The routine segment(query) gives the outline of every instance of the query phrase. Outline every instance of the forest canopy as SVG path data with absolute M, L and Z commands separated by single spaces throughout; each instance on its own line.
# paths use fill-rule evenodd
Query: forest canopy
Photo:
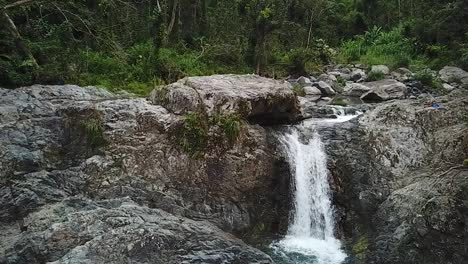
M 37 0 L 0 0 L 0 87 L 16 87 L 35 83 L 52 84 L 73 83 L 81 85 L 100 85 L 113 90 L 122 89 L 145 95 L 153 86 L 174 81 L 184 76 L 223 73 L 255 73 L 276 78 L 320 72 L 322 66 L 331 63 L 387 64 L 391 67 L 408 67 L 437 69 L 446 65 L 454 65 L 468 69 L 468 6 L 464 0 L 228 0 L 75 0 L 68 1 Z

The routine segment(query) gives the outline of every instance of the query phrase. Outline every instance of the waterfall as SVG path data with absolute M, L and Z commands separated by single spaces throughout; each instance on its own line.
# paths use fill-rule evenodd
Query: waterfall
M 334 237 L 334 228 L 333 207 L 331 203 L 331 193 L 328 179 L 327 156 L 319 133 L 313 129 L 315 124 L 324 123 L 338 123 L 347 121 L 355 117 L 345 115 L 344 109 L 337 109 L 336 112 L 339 118 L 335 119 L 307 122 L 298 127 L 291 127 L 289 131 L 279 136 L 289 163 L 293 180 L 292 186 L 294 202 L 293 209 L 287 234 L 285 238 L 272 244 L 277 263 L 300 264 L 338 264 L 345 262 L 346 254 L 342 251 L 340 241 Z M 306 134 L 301 130 L 307 130 Z
M 307 144 L 300 143 L 298 130 L 293 130 L 291 133 L 283 136 L 282 141 L 286 149 L 289 162 L 291 166 L 294 177 L 294 185 L 295 189 L 294 200 L 294 214 L 288 231 L 288 235 L 294 237 L 312 237 L 320 239 L 325 239 L 333 237 L 334 227 L 332 210 L 330 198 L 330 190 L 328 182 L 327 163 L 326 157 L 320 137 L 316 132 L 312 137 Z

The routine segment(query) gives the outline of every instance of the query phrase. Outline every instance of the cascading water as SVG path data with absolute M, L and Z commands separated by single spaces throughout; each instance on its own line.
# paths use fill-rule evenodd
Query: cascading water
M 334 237 L 334 231 L 333 208 L 331 204 L 331 197 L 328 179 L 327 158 L 321 138 L 317 131 L 312 132 L 305 142 L 301 141 L 301 134 L 298 127 L 292 127 L 290 131 L 280 136 L 280 140 L 284 147 L 291 168 L 291 172 L 294 177 L 293 181 L 294 199 L 294 210 L 290 220 L 288 231 L 285 238 L 272 244 L 275 260 L 279 263 L 297 264 L 301 263 L 334 264 L 342 263 L 347 255 L 342 251 L 340 241 Z M 349 120 L 356 116 L 346 116 L 343 108 L 336 111 L 337 119 L 329 120 L 321 120 L 327 122 L 341 122 Z M 302 128 L 309 129 L 314 126 L 314 122 L 306 122 Z

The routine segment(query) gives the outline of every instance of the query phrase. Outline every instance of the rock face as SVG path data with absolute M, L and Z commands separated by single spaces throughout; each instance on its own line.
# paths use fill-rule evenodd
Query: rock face
M 286 162 L 275 159 L 270 146 L 268 131 L 257 125 L 242 124 L 239 136 L 233 144 L 215 134 L 210 134 L 210 138 L 219 138 L 210 150 L 194 154 L 188 153 L 179 145 L 177 130 L 181 124 L 187 124 L 183 117 L 171 113 L 161 106 L 152 104 L 145 99 L 119 96 L 97 88 L 83 88 L 75 86 L 34 86 L 12 90 L 0 89 L 0 204 L 0 263 L 105 263 L 104 259 L 122 263 L 271 263 L 270 259 L 263 253 L 246 245 L 225 232 L 244 233 L 249 231 L 278 233 L 286 227 L 289 207 L 289 175 L 279 172 Z
M 465 71 L 459 68 L 450 66 L 447 66 L 442 69 L 439 72 L 440 77 L 443 81 L 448 82 L 460 82 L 464 84 L 468 84 L 468 72 Z
M 468 169 L 462 165 L 463 159 L 468 156 L 468 128 L 463 116 L 468 112 L 468 93 L 459 91 L 435 100 L 443 102 L 441 108 L 426 107 L 426 99 L 410 100 L 400 100 L 379 104 L 358 119 L 335 128 L 320 132 L 326 140 L 334 185 L 335 203 L 338 208 L 338 222 L 344 236 L 350 238 L 349 247 L 357 263 L 465 263 L 468 258 L 468 250 L 466 243 L 468 236 Z
M 254 75 L 213 75 L 215 76 L 191 77 L 185 78 L 177 82 L 153 91 L 151 95 L 152 102 L 163 106 L 173 113 L 178 114 L 201 111 L 211 115 L 218 113 L 225 114 L 236 113 L 247 119 L 259 124 L 287 123 L 296 119 L 299 112 L 298 103 L 297 99 L 293 92 L 289 83 L 282 81 L 278 81 Z
M 362 84 L 370 88 L 370 91 L 362 95 L 361 98 L 364 101 L 372 102 L 381 101 L 385 101 L 395 99 L 401 99 L 405 97 L 407 88 L 405 84 L 402 83 L 395 80 L 389 79 L 386 79 L 378 81 L 365 83 Z

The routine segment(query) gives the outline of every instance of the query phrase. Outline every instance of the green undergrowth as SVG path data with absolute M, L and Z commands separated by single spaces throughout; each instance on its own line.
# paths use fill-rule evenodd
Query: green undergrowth
M 385 79 L 385 74 L 383 72 L 379 71 L 370 71 L 367 76 L 367 81 L 376 81 Z
M 417 53 L 413 39 L 404 36 L 402 27 L 397 27 L 390 31 L 385 32 L 382 28 L 374 26 L 374 27 L 367 31 L 362 35 L 357 35 L 352 39 L 344 42 L 341 46 L 338 56 L 340 61 L 348 63 L 360 63 L 368 65 L 376 65 L 383 64 L 388 66 L 393 69 L 401 67 L 408 67 L 411 65 L 418 65 L 424 62 L 424 58 Z
M 195 155 L 203 153 L 209 149 L 218 149 L 223 146 L 232 147 L 236 142 L 241 134 L 242 124 L 241 118 L 235 114 L 220 114 L 218 113 L 208 117 L 204 114 L 199 112 L 192 112 L 185 114 L 183 122 L 181 126 L 177 128 L 175 135 L 177 144 L 181 147 L 181 149 L 190 154 Z
M 424 69 L 424 70 L 419 71 L 414 74 L 413 79 L 419 81 L 425 86 L 429 87 L 435 92 L 437 92 L 441 93 L 445 90 L 443 90 L 443 85 L 442 80 L 435 76 L 432 72 L 432 71 L 428 69 Z

